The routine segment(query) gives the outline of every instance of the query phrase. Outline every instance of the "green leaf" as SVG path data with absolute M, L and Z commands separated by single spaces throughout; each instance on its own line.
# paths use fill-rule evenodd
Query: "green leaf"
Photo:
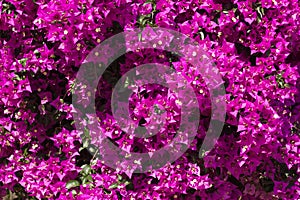
M 89 164 L 86 164 L 82 166 L 82 171 L 80 172 L 86 175 L 92 174 L 91 173 L 92 170 L 91 167 Z
M 118 175 L 118 180 L 121 181 L 123 177 L 122 176 L 118 174 L 117 177 Z
M 24 65 L 22 66 L 25 67 L 26 63 L 28 59 L 29 58 L 25 58 L 18 60 L 20 64 Z
M 82 184 L 84 185 L 88 182 L 87 177 L 83 177 L 82 180 Z
M 36 48 L 36 51 L 35 49 L 33 53 L 35 54 L 39 54 L 40 53 Z
M 91 145 L 88 149 L 89 152 L 93 154 L 96 154 L 96 150 L 98 150 L 93 147 Z
M 16 79 L 15 77 L 15 79 L 18 81 L 22 80 L 22 78 L 17 74 L 15 74 Z
M 148 19 L 146 17 L 142 22 L 142 24 L 141 22 L 142 27 L 146 27 L 144 26 L 148 23 Z
M 130 82 L 128 77 L 126 77 L 125 84 L 124 83 L 124 88 L 127 88 L 129 86 Z
M 71 180 L 67 182 L 66 187 L 68 189 L 72 188 L 77 187 L 80 185 L 79 181 L 75 180 Z
M 126 187 L 128 185 L 132 182 L 127 181 L 124 183 Z
M 282 88 L 287 88 L 290 86 L 285 82 L 284 78 L 281 73 L 280 73 L 276 75 L 276 81 L 279 88 L 284 89 Z
M 96 165 L 97 161 L 96 159 L 95 159 L 91 161 L 91 165 Z
M 141 24 L 142 24 L 142 23 L 144 20 L 146 16 L 143 15 L 138 18 L 138 23 Z
M 84 136 L 88 138 L 90 138 L 89 130 L 86 128 L 84 130 Z
M 83 148 L 87 148 L 89 144 L 89 140 L 88 139 L 84 139 L 83 142 Z
M 29 147 L 25 148 L 25 149 L 23 153 L 24 156 L 26 157 L 28 155 L 28 151 Z
M 90 140 L 90 134 L 88 129 L 86 127 L 84 130 L 84 135 L 82 139 L 83 147 L 83 148 L 87 148 L 89 146 Z
M 199 157 L 202 158 L 206 155 L 207 151 L 203 149 L 202 149 L 200 153 L 199 151 Z
M 205 36 L 203 32 L 201 31 L 199 31 L 199 34 L 201 38 L 201 40 L 204 40 Z
M 156 1 L 152 0 L 146 0 L 146 3 L 145 1 L 144 5 L 150 3 L 154 3 Z
M 72 190 L 72 194 L 73 196 L 77 194 L 76 190 Z
M 86 177 L 89 182 L 93 182 L 93 179 L 91 175 L 89 175 Z
M 110 187 L 109 185 L 109 189 L 112 189 L 117 188 L 119 184 L 117 183 L 113 183 Z
M 257 8 L 258 17 L 261 19 L 262 19 L 264 14 L 266 14 L 264 12 L 264 8 L 260 7 Z

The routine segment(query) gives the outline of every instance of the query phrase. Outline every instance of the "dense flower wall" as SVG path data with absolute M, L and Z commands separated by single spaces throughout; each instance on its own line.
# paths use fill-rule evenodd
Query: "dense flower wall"
M 0 132 L 0 198 L 18 197 L 20 199 L 240 199 L 276 199 L 289 200 L 300 199 L 300 74 L 300 16 L 299 2 L 295 0 L 263 0 L 259 1 L 217 0 L 146 0 L 118 0 L 112 1 L 90 0 L 0 0 Z M 207 156 L 200 159 L 198 150 L 202 143 L 210 116 L 210 102 L 207 89 L 200 76 L 192 83 L 200 101 L 201 119 L 196 139 L 181 158 L 159 169 L 140 174 L 130 174 L 110 168 L 91 154 L 88 148 L 89 134 L 88 128 L 83 136 L 75 128 L 73 119 L 72 92 L 77 71 L 88 54 L 100 43 L 111 36 L 138 27 L 162 27 L 178 31 L 196 40 L 211 57 L 222 75 L 226 89 L 227 108 L 225 125 L 216 145 Z M 167 120 L 159 135 L 149 139 L 133 138 L 122 132 L 111 116 L 110 103 L 110 95 L 117 80 L 130 69 L 144 63 L 155 62 L 167 65 L 188 75 L 192 72 L 189 64 L 182 58 L 164 51 L 145 49 L 138 52 L 130 52 L 116 60 L 105 73 L 99 83 L 96 100 L 97 112 L 106 135 L 120 148 L 135 152 L 150 152 L 165 145 L 173 136 L 178 124 L 180 107 L 176 102 L 176 98 L 164 87 L 146 85 L 131 96 L 129 108 L 133 119 L 142 126 L 152 120 L 148 118 L 149 107 L 157 104 L 155 111 L 160 113 L 160 107 L 166 107 Z M 89 106 L 89 97 L 83 95 L 78 100 Z

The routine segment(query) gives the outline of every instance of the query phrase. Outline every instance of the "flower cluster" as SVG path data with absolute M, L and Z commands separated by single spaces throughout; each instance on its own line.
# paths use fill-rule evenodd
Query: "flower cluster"
M 299 2 L 295 0 L 185 0 L 116 0 L 112 2 L 97 0 L 0 0 L 0 193 L 0 198 L 15 195 L 22 199 L 267 199 L 290 200 L 300 198 L 300 40 L 300 11 Z M 97 148 L 93 148 L 88 126 L 82 133 L 75 128 L 73 115 L 76 111 L 72 104 L 72 98 L 89 109 L 90 95 L 83 92 L 81 96 L 73 96 L 76 74 L 88 54 L 105 39 L 124 31 L 147 27 L 162 27 L 180 32 L 196 40 L 201 48 L 210 56 L 222 76 L 226 91 L 226 121 L 216 145 L 205 157 L 199 158 L 199 150 L 207 131 L 211 116 L 210 95 L 204 80 L 185 59 L 166 51 L 143 49 L 125 54 L 112 63 L 99 80 L 95 102 L 99 124 L 107 137 L 118 147 L 128 152 L 153 152 L 168 144 L 173 138 L 180 124 L 181 103 L 170 89 L 152 83 L 138 88 L 130 97 L 128 106 L 131 119 L 138 125 L 159 128 L 160 132 L 149 138 L 137 138 L 125 133 L 112 116 L 111 95 L 118 80 L 131 69 L 146 63 L 158 63 L 166 65 L 182 74 L 191 84 L 198 98 L 201 116 L 196 137 L 185 153 L 177 160 L 159 169 L 140 174 L 130 173 L 110 168 L 90 152 L 98 153 Z M 82 89 L 89 88 L 90 79 L 81 85 Z M 169 37 L 158 45 L 169 45 Z

